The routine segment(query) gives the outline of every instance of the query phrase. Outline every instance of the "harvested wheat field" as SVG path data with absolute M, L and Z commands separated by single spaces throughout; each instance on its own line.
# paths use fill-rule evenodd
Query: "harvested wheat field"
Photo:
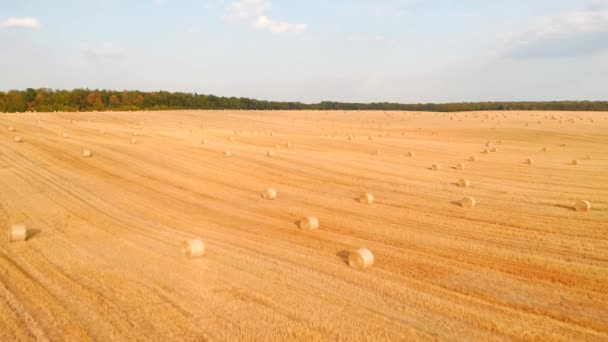
M 608 113 L 554 112 L 472 112 L 464 113 L 277 111 L 173 111 L 165 112 L 59 113 L 0 114 L 0 285 L 0 340 L 220 340 L 481 340 L 608 340 Z M 360 256 L 363 267 L 349 268 L 349 256 L 364 247 L 371 253 Z M 317 218 L 318 229 L 300 229 L 301 219 Z M 276 190 L 273 201 L 260 194 L 271 188 Z M 359 201 L 365 193 L 373 193 L 373 203 Z M 473 198 L 475 206 L 461 206 L 462 198 Z M 27 240 L 20 239 L 21 223 L 27 227 Z M 470 180 L 470 186 L 459 186 L 460 179 Z

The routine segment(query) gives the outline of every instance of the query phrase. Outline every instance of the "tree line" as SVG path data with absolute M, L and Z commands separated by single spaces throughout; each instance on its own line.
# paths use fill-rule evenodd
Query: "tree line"
M 432 104 L 434 103 L 404 104 L 383 102 L 377 103 L 352 103 L 330 102 L 326 101 L 315 104 L 306 104 L 299 102 L 288 102 L 264 101 L 246 98 L 228 97 L 223 97 L 193 93 L 159 91 L 155 92 L 76 89 L 72 90 L 35 89 L 29 88 L 25 90 L 12 90 L 5 92 L 0 92 L 0 112 L 42 112 L 65 111 L 69 112 L 86 111 L 117 111 L 198 109 L 229 110 L 384 110 L 450 112 L 492 110 L 537 110 L 560 111 L 608 111 L 608 101 L 564 101 L 542 102 L 469 102 Z

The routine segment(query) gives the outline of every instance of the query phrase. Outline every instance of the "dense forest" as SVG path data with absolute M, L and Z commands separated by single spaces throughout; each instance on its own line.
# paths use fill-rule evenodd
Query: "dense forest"
M 6 92 L 0 92 L 0 112 L 25 112 L 32 111 L 41 112 L 64 111 L 122 111 L 145 110 L 194 109 L 267 110 L 395 110 L 448 112 L 486 110 L 539 110 L 562 111 L 608 111 L 608 101 L 567 101 L 545 102 L 478 102 L 433 104 L 363 103 L 322 102 L 317 104 L 306 104 L 298 102 L 286 102 L 264 101 L 245 98 L 225 97 L 188 93 L 159 91 L 155 92 L 98 90 L 81 89 L 69 90 L 35 89 L 29 88 L 25 90 L 13 90 Z

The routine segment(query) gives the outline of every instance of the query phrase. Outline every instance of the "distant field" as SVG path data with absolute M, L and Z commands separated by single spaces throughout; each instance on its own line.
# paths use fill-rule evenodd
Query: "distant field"
M 170 111 L 166 112 L 58 113 L 0 114 L 0 227 L 7 230 L 12 224 L 25 223 L 32 233 L 26 242 L 8 243 L 5 232 L 0 239 L 0 341 L 27 340 L 224 340 L 431 340 L 439 338 L 459 341 L 517 339 L 560 340 L 608 340 L 608 112 L 471 112 L 457 113 L 298 111 Z M 364 270 L 349 269 L 345 255 L 362 246 L 374 252 L 375 266 Z M 205 257 L 191 260 L 181 255 L 182 242 L 197 236 L 207 245 Z M 305 233 L 296 224 L 304 216 L 318 217 L 319 230 Z M 591 202 L 591 212 L 579 212 L 572 209 L 579 199 Z M 260 193 L 271 186 L 279 192 L 274 201 L 263 200 Z M 356 198 L 369 191 L 376 197 L 372 205 L 360 204 Z M 472 196 L 478 205 L 463 209 L 458 201 Z M 471 181 L 470 188 L 457 186 L 461 178 Z M 83 148 L 91 151 L 92 158 L 82 157 Z

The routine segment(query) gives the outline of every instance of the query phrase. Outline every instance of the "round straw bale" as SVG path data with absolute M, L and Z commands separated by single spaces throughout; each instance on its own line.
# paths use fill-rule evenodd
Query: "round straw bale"
M 15 128 L 11 126 L 9 126 L 8 129 L 9 132 L 15 132 Z
M 492 147 L 490 151 L 493 152 L 497 152 L 497 148 L 495 147 L 493 147 L 493 149 Z
M 469 180 L 465 179 L 461 179 L 458 181 L 458 185 L 461 187 L 463 187 L 467 188 L 471 186 L 471 184 Z
M 208 141 L 206 139 L 202 139 L 201 142 L 201 144 L 208 144 Z
M 14 140 L 16 143 L 21 143 L 23 141 L 21 137 L 20 136 L 16 136 L 15 135 Z
M 372 153 L 372 154 L 377 156 L 381 154 L 382 153 L 378 150 L 377 150 Z
M 542 151 L 544 152 L 548 152 L 548 150 L 549 152 L 548 147 L 543 147 Z
M 281 149 L 280 145 L 276 144 L 278 145 L 275 145 L 275 149 L 279 150 L 280 149 Z
M 274 152 L 271 150 L 267 150 L 267 156 L 270 157 L 274 156 Z
M 489 141 L 484 145 L 487 147 L 488 147 L 492 146 L 492 142 L 490 141 Z
M 469 159 L 469 161 L 477 161 L 477 157 L 475 156 L 470 156 Z
M 464 170 L 465 168 L 465 167 L 464 163 L 458 163 L 456 168 L 459 170 Z
M 374 262 L 374 258 L 373 254 L 369 249 L 365 248 L 362 248 L 350 253 L 348 259 L 349 267 L 357 269 L 362 269 L 367 268 L 372 266 Z
M 366 194 L 362 194 L 359 198 L 360 203 L 367 204 L 372 204 L 374 201 L 374 196 L 370 193 L 364 193 Z
M 409 151 L 407 155 L 410 157 L 414 157 L 415 155 L 415 153 L 410 151 L 410 153 Z
M 525 164 L 532 165 L 534 163 L 533 159 L 529 158 L 528 157 L 525 161 Z
M 460 203 L 462 207 L 469 208 L 475 207 L 476 205 L 476 201 L 474 198 L 470 197 L 466 197 L 462 199 Z
M 86 158 L 88 158 L 92 157 L 92 153 L 91 151 L 87 149 L 83 149 L 82 152 L 82 156 Z
M 442 167 L 438 164 L 433 164 L 431 168 L 432 168 L 433 171 L 439 171 L 441 168 Z
M 131 138 L 130 143 L 132 144 L 136 144 L 137 143 L 137 139 L 135 138 Z
M 591 207 L 591 203 L 589 201 L 581 200 L 580 200 L 575 203 L 575 210 L 581 212 L 586 212 L 590 211 Z
M 63 138 L 69 138 L 70 137 L 68 133 L 66 132 L 65 131 L 62 135 Z
M 571 164 L 574 165 L 578 165 L 579 163 L 579 161 L 575 159 L 576 160 L 572 160 Z
M 235 139 L 234 137 L 230 137 L 229 140 L 230 141 L 232 142 L 236 140 Z
M 319 222 L 317 218 L 312 216 L 310 216 L 304 218 L 300 220 L 299 225 L 300 229 L 310 231 L 315 230 L 319 228 Z
M 292 148 L 292 146 L 291 142 L 287 142 L 286 147 L 288 148 Z
M 21 241 L 25 241 L 27 237 L 27 229 L 25 225 L 23 224 L 15 224 L 10 227 L 10 228 L 8 232 L 8 241 L 11 242 Z
M 230 151 L 225 151 L 224 154 L 224 156 L 228 157 L 232 156 L 232 152 Z
M 136 131 L 133 131 L 132 134 L 133 136 L 137 136 L 140 134 Z
M 369 141 L 373 140 L 373 136 L 370 135 L 368 138 L 368 140 L 371 140 Z
M 205 252 L 205 246 L 204 242 L 200 239 L 192 239 L 185 241 L 183 246 L 182 253 L 186 256 L 190 258 L 194 258 L 203 256 Z
M 486 149 L 481 153 L 485 154 L 489 154 L 490 151 L 487 149 Z
M 262 194 L 262 198 L 268 200 L 272 200 L 276 199 L 277 193 L 276 189 L 272 188 L 269 188 L 265 190 L 264 191 Z
M 564 143 L 559 146 L 563 147 L 567 147 L 567 145 L 568 144 Z
M 99 130 L 99 134 L 104 135 L 107 133 L 103 130 Z

